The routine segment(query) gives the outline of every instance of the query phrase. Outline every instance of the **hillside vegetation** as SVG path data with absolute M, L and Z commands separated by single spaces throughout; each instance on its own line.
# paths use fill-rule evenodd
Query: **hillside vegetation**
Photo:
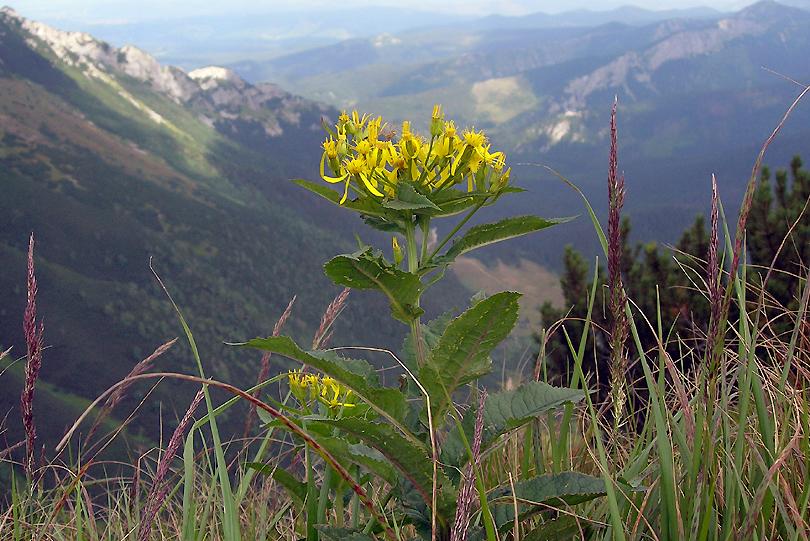
M 128 373 L 135 364 L 181 331 L 173 309 L 149 268 L 157 272 L 201 339 L 199 344 L 211 371 L 232 382 L 253 382 L 262 357 L 222 345 L 269 332 L 293 296 L 298 298 L 287 326 L 292 336 L 311 339 L 323 310 L 340 291 L 322 272 L 322 262 L 337 253 L 355 251 L 351 233 L 363 224 L 290 185 L 288 178 L 316 176 L 322 116 L 337 118 L 336 110 L 292 96 L 271 85 L 249 85 L 222 67 L 196 73 L 196 79 L 175 68 L 162 68 L 152 57 L 134 48 L 116 49 L 85 34 L 70 34 L 23 19 L 7 8 L 0 15 L 0 250 L 4 262 L 0 282 L 0 346 L 25 351 L 18 316 L 26 302 L 23 280 L 28 237 L 35 234 L 41 289 L 41 309 L 48 321 L 47 353 L 42 376 L 55 389 L 91 400 Z M 359 293 L 352 296 L 335 336 L 343 345 L 361 341 L 396 350 L 406 329 L 382 319 L 386 306 Z M 190 397 L 165 387 L 150 397 L 133 426 L 154 437 L 161 408 L 172 408 L 176 398 L 184 405 Z M 0 379 L 2 411 L 18 407 L 19 365 Z M 193 367 L 187 348 L 179 344 L 161 358 L 162 367 L 183 372 Z M 41 433 L 51 445 L 64 428 L 65 420 L 55 415 Z M 82 403 L 52 395 L 60 409 L 72 412 Z M 130 398 L 132 407 L 144 396 L 142 391 Z M 9 437 L 20 434 L 15 423 Z

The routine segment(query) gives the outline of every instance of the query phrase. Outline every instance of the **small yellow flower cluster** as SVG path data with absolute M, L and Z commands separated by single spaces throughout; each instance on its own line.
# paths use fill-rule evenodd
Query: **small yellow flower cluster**
M 344 407 L 355 407 L 356 396 L 347 388 L 329 376 L 320 377 L 313 374 L 305 374 L 299 369 L 291 371 L 288 375 L 291 392 L 299 401 L 302 405 L 307 404 L 312 399 L 317 399 L 332 410 Z
M 396 196 L 397 182 L 407 182 L 423 195 L 429 195 L 467 180 L 467 190 L 496 194 L 508 183 L 510 170 L 503 171 L 506 162 L 502 152 L 490 153 L 490 145 L 483 132 L 476 132 L 474 127 L 466 130 L 459 135 L 453 121 L 445 122 L 440 104 L 434 108 L 430 123 L 429 139 L 411 131 L 411 122 L 404 121 L 398 142 L 391 142 L 393 131 L 387 130 L 380 117 L 373 119 L 368 115 L 359 116 L 356 110 L 350 116 L 343 112 L 338 121 L 335 132 L 329 131 L 330 135 L 323 144 L 324 151 L 321 162 L 321 177 L 329 183 L 345 183 L 341 204 L 346 201 L 350 187 L 362 197 L 391 198 Z M 333 176 L 327 174 L 327 167 Z

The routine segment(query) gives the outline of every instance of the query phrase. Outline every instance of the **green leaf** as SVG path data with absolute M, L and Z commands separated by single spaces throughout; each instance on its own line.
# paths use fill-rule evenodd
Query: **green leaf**
M 385 216 L 386 214 L 379 201 L 369 197 L 360 197 L 353 200 L 348 199 L 341 204 L 342 194 L 324 185 L 300 179 L 291 179 L 290 181 L 295 183 L 324 198 L 339 206 L 365 214 L 380 216 Z
M 434 267 L 453 262 L 456 257 L 474 249 L 497 242 L 513 238 L 572 220 L 574 217 L 551 219 L 545 219 L 535 216 L 524 216 L 520 217 L 507 218 L 495 223 L 482 224 L 471 228 L 444 254 L 427 263 Z
M 416 192 L 414 188 L 408 183 L 400 181 L 397 185 L 397 198 L 392 200 L 387 200 L 382 203 L 383 208 L 398 210 L 416 210 L 431 209 L 440 210 L 440 208 L 423 195 Z
M 304 352 L 289 337 L 269 337 L 265 339 L 257 338 L 241 345 L 280 354 L 312 367 L 342 383 L 363 401 L 415 441 L 419 441 L 404 427 L 403 423 L 411 408 L 403 394 L 398 389 L 380 388 L 375 380 L 376 376 L 357 374 L 347 369 L 344 365 L 345 361 L 341 360 L 335 352 Z
M 453 317 L 454 310 L 450 310 L 438 318 L 432 320 L 426 324 L 421 324 L 423 334 L 423 338 L 427 346 L 428 350 L 434 349 Z M 408 333 L 403 342 L 403 362 L 412 373 L 416 374 L 418 370 L 412 335 Z
M 416 275 L 402 271 L 392 264 L 385 261 L 381 254 L 373 255 L 371 247 L 367 247 L 353 254 L 337 256 L 328 262 L 324 268 L 327 275 L 337 284 L 360 290 L 380 290 L 389 297 L 392 314 L 395 318 L 407 324 L 424 313 L 417 305 L 420 290 L 422 283 Z
M 514 498 L 518 499 L 518 510 L 521 520 L 532 514 L 542 511 L 547 508 L 537 504 L 554 505 L 559 505 L 562 501 L 572 506 L 606 495 L 606 486 L 603 479 L 576 472 L 568 471 L 555 474 L 542 475 L 531 479 L 514 484 L 514 494 L 511 486 L 504 486 L 491 490 L 487 496 L 498 529 L 514 521 Z
M 419 380 L 430 396 L 430 402 L 434 419 L 441 419 L 450 405 L 450 398 L 459 387 L 492 372 L 492 361 L 489 357 L 490 352 L 508 336 L 517 321 L 519 292 L 505 291 L 478 303 L 455 319 L 450 323 L 436 346 L 429 354 L 427 364 L 419 369 Z
M 262 475 L 271 477 L 286 489 L 291 498 L 300 510 L 307 496 L 307 484 L 298 480 L 283 468 L 273 465 L 266 464 L 258 462 L 244 464 L 247 467 L 253 469 Z
M 375 541 L 375 538 L 370 537 L 360 531 L 347 528 L 334 527 L 320 524 L 315 526 L 322 534 L 321 538 L 330 541 Z
M 567 402 L 577 402 L 583 399 L 586 394 L 581 390 L 551 386 L 543 382 L 529 382 L 513 390 L 503 391 L 488 396 L 485 403 L 483 417 L 484 424 L 481 450 L 484 451 L 503 434 L 523 426 L 542 414 Z M 442 449 L 442 462 L 451 466 L 462 467 L 469 459 L 467 450 L 457 426 L 453 426 Z M 468 442 L 472 442 L 474 434 L 474 424 L 477 414 L 477 408 L 469 408 L 465 413 L 461 423 Z
M 395 485 L 398 479 L 398 474 L 383 454 L 376 450 L 361 443 L 351 444 L 344 438 L 337 437 L 317 438 L 317 440 L 333 457 L 342 458 L 360 466 L 368 470 L 387 482 L 391 485 Z
M 367 225 L 372 228 L 384 232 L 397 233 L 405 235 L 405 229 L 395 221 L 390 220 L 389 218 L 365 214 L 361 214 L 361 217 L 366 224 Z
M 579 539 L 582 530 L 588 533 L 592 531 L 590 525 L 586 522 L 580 525 L 575 517 L 568 515 L 563 515 L 546 521 L 530 532 L 528 532 L 522 536 L 522 541 L 563 541 Z
M 369 422 L 358 418 L 344 418 L 342 419 L 313 421 L 313 424 L 319 423 L 339 429 L 358 438 L 381 453 L 415 488 L 429 505 L 432 500 L 432 492 L 433 466 L 428 448 L 420 442 L 416 442 L 406 439 L 389 424 Z M 439 497 L 438 511 L 447 512 L 454 508 L 457 496 L 452 484 L 440 467 L 438 471 Z
M 476 205 L 482 197 L 477 197 L 469 193 L 460 191 L 453 189 L 445 189 L 434 197 L 434 203 L 441 208 L 438 212 L 433 213 L 432 217 L 443 217 L 456 215 Z

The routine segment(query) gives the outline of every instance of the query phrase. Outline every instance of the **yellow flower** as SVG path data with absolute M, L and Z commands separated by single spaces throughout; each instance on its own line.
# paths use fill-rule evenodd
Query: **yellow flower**
M 381 128 L 382 118 L 378 116 L 377 120 L 369 120 L 366 135 L 366 139 L 372 144 L 377 142 L 379 134 L 385 126 L 383 124 Z
M 322 146 L 326 154 L 329 159 L 334 159 L 338 157 L 337 143 L 330 135 L 329 138 L 324 142 Z
M 321 399 L 331 410 L 341 407 L 355 407 L 355 405 L 348 402 L 348 398 L 351 391 L 347 390 L 343 402 L 339 401 L 342 389 L 338 384 L 331 387 L 333 394 L 331 400 L 329 397 L 325 387 Z
M 473 128 L 467 130 L 462 134 L 465 144 L 474 148 L 480 148 L 485 144 L 486 140 L 483 131 L 476 133 L 473 125 Z
M 505 165 L 505 155 L 501 152 L 497 152 L 489 156 L 492 169 L 497 172 L 500 173 Z
M 355 159 L 347 160 L 344 164 L 347 172 L 351 175 L 359 175 L 367 170 L 367 165 L 364 159 L 358 158 L 353 158 Z
M 307 392 L 308 384 L 306 380 L 307 375 L 302 377 L 301 369 L 291 371 L 288 375 L 290 388 L 290 389 L 294 396 L 298 399 L 301 404 L 305 404 L 307 400 Z
M 442 189 L 467 181 L 469 190 L 487 190 L 493 195 L 500 192 L 509 179 L 508 172 L 504 174 L 505 158 L 502 152 L 491 153 L 487 137 L 472 126 L 459 133 L 453 121 L 445 121 L 441 105 L 435 105 L 430 118 L 430 140 L 414 132 L 410 121 L 403 122 L 399 141 L 394 145 L 380 117 L 372 118 L 367 114 L 360 115 L 356 110 L 348 114 L 342 112 L 334 133 L 322 144 L 321 177 L 329 183 L 344 182 L 344 191 L 340 204 L 346 203 L 350 184 L 360 197 L 396 198 L 398 182 L 408 182 L 428 197 Z
M 371 151 L 372 147 L 368 140 L 362 140 L 357 143 L 356 148 L 357 152 L 362 155 L 367 155 Z

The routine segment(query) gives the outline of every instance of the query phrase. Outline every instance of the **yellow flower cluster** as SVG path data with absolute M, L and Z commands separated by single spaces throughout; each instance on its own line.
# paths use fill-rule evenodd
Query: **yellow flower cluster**
M 510 170 L 503 171 L 505 158 L 502 152 L 490 153 L 490 144 L 483 132 L 476 132 L 474 128 L 467 129 L 459 135 L 453 121 L 445 122 L 440 104 L 434 108 L 430 123 L 429 139 L 411 131 L 411 122 L 404 121 L 397 143 L 392 142 L 394 132 L 386 127 L 381 118 L 373 119 L 368 115 L 359 116 L 356 110 L 350 116 L 343 112 L 336 126 L 322 146 L 324 151 L 320 165 L 321 177 L 329 183 L 345 183 L 341 204 L 345 202 L 350 187 L 362 197 L 395 198 L 397 182 L 407 182 L 424 196 L 467 181 L 467 191 L 487 191 L 495 195 L 508 183 Z
M 291 371 L 288 375 L 291 391 L 301 404 L 307 404 L 310 399 L 317 399 L 332 410 L 342 407 L 355 407 L 354 403 L 356 398 L 350 390 L 329 376 L 322 377 L 312 374 L 303 374 L 300 369 Z

